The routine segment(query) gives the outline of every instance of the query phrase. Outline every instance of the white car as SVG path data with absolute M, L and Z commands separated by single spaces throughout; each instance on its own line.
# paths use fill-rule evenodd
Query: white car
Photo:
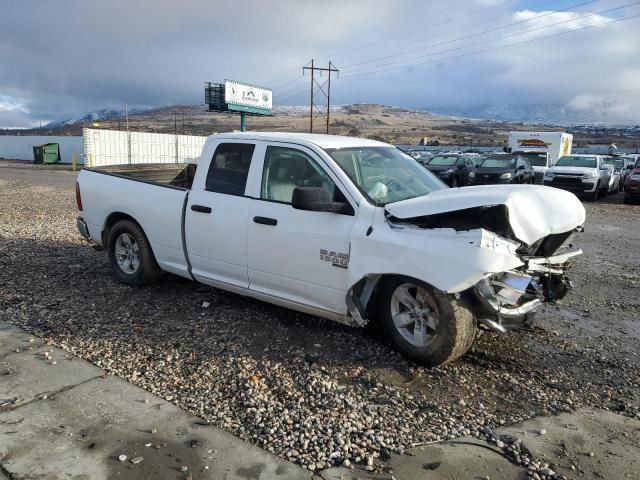
M 544 175 L 544 185 L 558 188 L 570 191 L 578 195 L 585 196 L 592 200 L 596 200 L 602 195 L 606 195 L 609 190 L 611 175 L 609 167 L 600 155 L 574 154 L 561 157 L 554 166 L 547 170 Z
M 82 170 L 76 190 L 80 215 L 76 224 L 83 235 L 107 250 L 116 280 L 134 286 L 152 283 L 165 271 L 199 282 L 355 326 L 375 322 L 396 349 L 409 358 L 429 366 L 442 364 L 463 355 L 471 347 L 478 324 L 501 332 L 521 326 L 542 303 L 562 298 L 570 287 L 565 272 L 568 260 L 582 252 L 573 247 L 573 237 L 585 220 L 584 207 L 572 193 L 540 186 L 491 186 L 450 189 L 410 157 L 391 145 L 364 139 L 323 135 L 245 132 L 210 136 L 196 165 L 129 165 Z

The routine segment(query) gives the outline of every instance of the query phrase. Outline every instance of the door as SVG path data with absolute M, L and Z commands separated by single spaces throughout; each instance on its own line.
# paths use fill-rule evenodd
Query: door
M 249 213 L 249 227 L 248 256 L 250 289 L 332 312 L 346 313 L 346 298 L 350 244 L 349 240 L 355 217 L 351 214 L 343 214 L 296 210 L 291 205 L 292 192 L 297 187 L 321 187 L 329 191 L 333 201 L 348 202 L 320 157 L 309 149 L 283 145 L 267 145 L 263 166 L 259 198 L 252 200 Z
M 186 244 L 193 275 L 197 281 L 211 284 L 222 283 L 244 288 L 248 288 L 247 253 L 247 221 L 250 204 L 250 199 L 244 195 L 253 155 L 257 145 L 253 143 L 219 143 L 215 150 L 205 179 L 199 184 L 194 185 L 189 195 L 185 218 L 185 230 Z

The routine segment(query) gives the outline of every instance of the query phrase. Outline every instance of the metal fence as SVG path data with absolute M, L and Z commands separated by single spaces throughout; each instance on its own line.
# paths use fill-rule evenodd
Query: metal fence
M 201 136 L 180 135 L 84 128 L 83 133 L 83 146 L 85 165 L 91 167 L 110 165 L 154 163 L 182 163 L 195 162 L 199 158 L 207 137 Z

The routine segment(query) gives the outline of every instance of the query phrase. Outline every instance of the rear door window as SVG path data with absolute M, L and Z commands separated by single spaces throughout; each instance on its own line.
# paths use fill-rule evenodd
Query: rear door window
M 244 195 L 249 169 L 255 146 L 254 144 L 244 143 L 221 143 L 217 147 L 212 159 L 207 176 L 205 186 L 205 190 L 213 192 L 231 195 Z

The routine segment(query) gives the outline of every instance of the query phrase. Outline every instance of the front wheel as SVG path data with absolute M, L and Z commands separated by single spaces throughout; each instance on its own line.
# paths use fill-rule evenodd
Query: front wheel
M 476 329 L 474 318 L 470 311 L 451 295 L 447 294 L 417 280 L 398 277 L 385 282 L 379 297 L 378 314 L 385 334 L 395 349 L 404 356 L 428 367 L 433 367 L 453 361 L 466 353 L 471 346 L 475 337 Z
M 152 283 L 159 279 L 162 273 L 156 261 L 147 238 L 140 226 L 131 220 L 120 220 L 109 230 L 108 241 L 108 253 L 114 276 L 121 283 L 133 286 L 140 286 Z

